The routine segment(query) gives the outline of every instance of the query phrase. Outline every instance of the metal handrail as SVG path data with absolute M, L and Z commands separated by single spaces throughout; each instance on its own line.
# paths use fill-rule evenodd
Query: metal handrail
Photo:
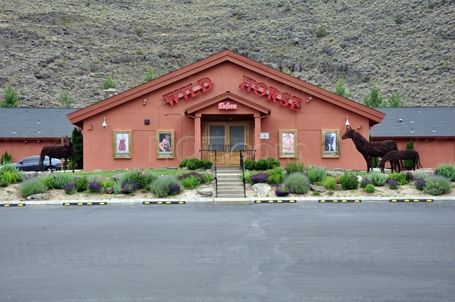
M 243 157 L 243 154 L 241 150 L 240 152 L 240 166 L 242 173 L 242 177 L 243 187 L 244 197 L 246 197 L 246 188 L 245 173 Z

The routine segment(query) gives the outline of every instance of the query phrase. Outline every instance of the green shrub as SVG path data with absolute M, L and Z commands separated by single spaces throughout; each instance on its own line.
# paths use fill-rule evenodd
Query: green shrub
M 52 178 L 47 182 L 48 188 L 53 189 L 63 189 L 66 184 L 75 182 L 74 181 L 74 177 L 72 174 L 66 173 L 54 173 L 48 177 Z
M 156 177 L 149 172 L 145 172 L 142 170 L 137 169 L 133 169 L 126 172 L 120 175 L 119 180 L 121 184 L 126 182 L 130 182 L 133 181 L 138 184 L 138 188 L 143 188 L 150 184 Z
M 111 194 L 115 192 L 114 191 L 115 181 L 112 179 L 106 179 L 101 182 L 102 187 L 102 191 L 107 194 Z
M 322 167 L 314 166 L 312 166 L 308 168 L 307 173 L 309 179 L 312 184 L 314 184 L 322 181 L 326 175 L 326 169 Z
M 25 182 L 20 185 L 19 190 L 20 193 L 22 197 L 27 197 L 31 195 L 47 192 L 48 188 L 42 180 L 42 179 L 38 178 L 37 179 L 33 179 Z
M 193 158 L 187 161 L 186 167 L 191 170 L 194 170 L 202 168 L 202 163 L 199 159 Z
M 150 191 L 156 195 L 156 196 L 161 198 L 170 195 L 175 195 L 181 192 L 181 185 L 177 178 L 173 176 L 159 176 L 150 186 Z
M 8 164 L 12 162 L 12 157 L 9 153 L 5 151 L 0 158 L 0 165 L 4 165 Z
M 77 193 L 78 192 L 83 192 L 87 190 L 88 188 L 88 178 L 85 176 L 77 176 L 79 177 L 75 177 L 74 181 Z
M 274 168 L 274 169 L 267 171 L 267 183 L 270 184 L 279 184 L 283 182 L 283 170 L 279 167 Z
M 22 180 L 22 176 L 20 171 L 15 167 L 11 165 L 5 165 L 7 166 L 2 166 L 0 170 L 0 187 L 5 187 L 11 184 L 17 183 L 21 181 Z
M 267 170 L 268 168 L 268 164 L 267 160 L 263 159 L 259 159 L 261 160 L 256 161 L 255 166 L 255 170 Z
M 200 183 L 199 179 L 194 176 L 189 176 L 185 178 L 181 181 L 181 183 L 185 189 L 192 189 L 200 185 Z
M 257 173 L 253 171 L 245 171 L 245 182 L 251 184 L 251 177 Z M 242 178 L 242 175 L 239 176 Z
M 207 160 L 200 160 L 196 158 L 189 158 L 181 161 L 181 162 L 179 165 L 179 167 L 183 168 L 185 167 L 191 170 L 202 169 L 209 169 L 211 168 L 213 164 L 211 161 Z
M 356 174 L 352 172 L 346 172 L 341 176 L 340 181 L 340 183 L 343 189 L 346 190 L 354 190 L 358 188 L 359 182 Z
M 189 177 L 190 176 L 194 177 L 195 178 L 200 182 L 198 183 L 203 183 L 204 181 L 204 179 L 203 174 L 194 171 L 190 172 L 184 173 L 178 176 L 177 179 L 181 181 L 184 179 Z
M 361 188 L 365 188 L 367 185 L 371 184 L 371 182 L 369 178 L 367 177 L 362 177 L 361 181 L 360 182 L 360 186 Z
M 309 190 L 309 182 L 308 177 L 304 174 L 300 172 L 296 172 L 289 175 L 285 178 L 284 183 L 289 189 L 290 193 L 300 194 L 304 194 L 308 192 Z
M 330 190 L 335 190 L 336 188 L 336 179 L 334 177 L 330 176 L 325 176 L 322 181 L 322 185 L 325 189 Z
M 201 160 L 201 167 L 206 170 L 210 169 L 212 167 L 213 163 L 211 161 L 207 160 Z
M 302 163 L 294 162 L 290 162 L 292 163 L 288 163 L 285 168 L 286 173 L 289 174 L 296 172 L 304 172 L 304 164 Z
M 265 159 L 261 159 L 256 161 L 254 165 L 254 169 L 257 170 L 262 170 L 260 171 L 266 170 L 273 169 L 280 166 L 280 161 L 274 158 L 267 158 Z M 248 164 L 251 165 L 251 163 Z
M 203 179 L 202 183 L 206 184 L 210 184 L 214 179 L 214 176 L 212 174 L 208 173 L 204 173 L 203 175 L 202 173 L 202 181 Z
M 425 184 L 423 190 L 425 193 L 433 195 L 440 195 L 448 193 L 451 191 L 450 181 L 446 178 L 441 176 L 430 176 L 432 177 L 428 177 L 425 181 Z
M 455 181 L 455 164 L 445 163 L 440 165 L 435 169 L 435 173 L 436 175 L 445 177 L 451 181 Z
M 408 182 L 406 173 L 405 173 L 399 172 L 401 173 L 393 173 L 389 175 L 389 179 L 391 179 L 396 180 L 399 184 L 400 185 L 406 185 Z
M 375 186 L 373 184 L 369 184 L 364 187 L 364 192 L 369 193 L 374 193 L 375 191 Z
M 266 159 L 267 165 L 267 169 L 273 169 L 280 166 L 280 164 L 279 160 L 270 157 Z
M 182 168 L 188 167 L 187 166 L 188 162 L 192 159 L 194 158 L 186 158 L 188 159 L 184 159 L 180 162 L 179 167 Z
M 248 159 L 244 161 L 244 168 L 247 170 L 255 170 L 255 164 L 256 164 L 255 160 Z
M 387 181 L 388 177 L 386 174 L 377 172 L 371 172 L 368 176 L 369 179 L 374 186 L 384 186 L 385 182 Z

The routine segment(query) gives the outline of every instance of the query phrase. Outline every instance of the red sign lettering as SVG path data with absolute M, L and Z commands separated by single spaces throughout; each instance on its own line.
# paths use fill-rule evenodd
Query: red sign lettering
M 203 93 L 208 92 L 213 86 L 212 81 L 208 78 L 202 78 L 196 82 L 196 84 L 192 83 L 177 89 L 164 95 L 163 96 L 165 102 L 172 106 L 179 103 L 180 99 L 188 100 L 190 97 L 194 97 L 198 95 L 202 92 Z
M 244 76 L 243 80 L 239 87 L 247 92 L 253 91 L 255 95 L 262 97 L 266 97 L 268 101 L 275 103 L 279 103 L 282 107 L 288 107 L 294 111 L 299 111 L 302 106 L 302 99 L 296 96 L 290 94 L 286 92 L 282 92 L 275 88 L 269 86 L 264 83 L 260 82 L 248 77 Z

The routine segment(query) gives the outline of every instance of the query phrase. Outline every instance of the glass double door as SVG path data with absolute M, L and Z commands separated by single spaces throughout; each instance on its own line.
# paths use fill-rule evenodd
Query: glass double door
M 215 155 L 217 165 L 222 166 L 239 166 L 240 160 L 240 151 L 247 150 L 248 140 L 248 125 L 245 123 L 208 123 L 208 134 L 207 138 L 208 144 L 208 159 L 213 162 L 215 162 Z

